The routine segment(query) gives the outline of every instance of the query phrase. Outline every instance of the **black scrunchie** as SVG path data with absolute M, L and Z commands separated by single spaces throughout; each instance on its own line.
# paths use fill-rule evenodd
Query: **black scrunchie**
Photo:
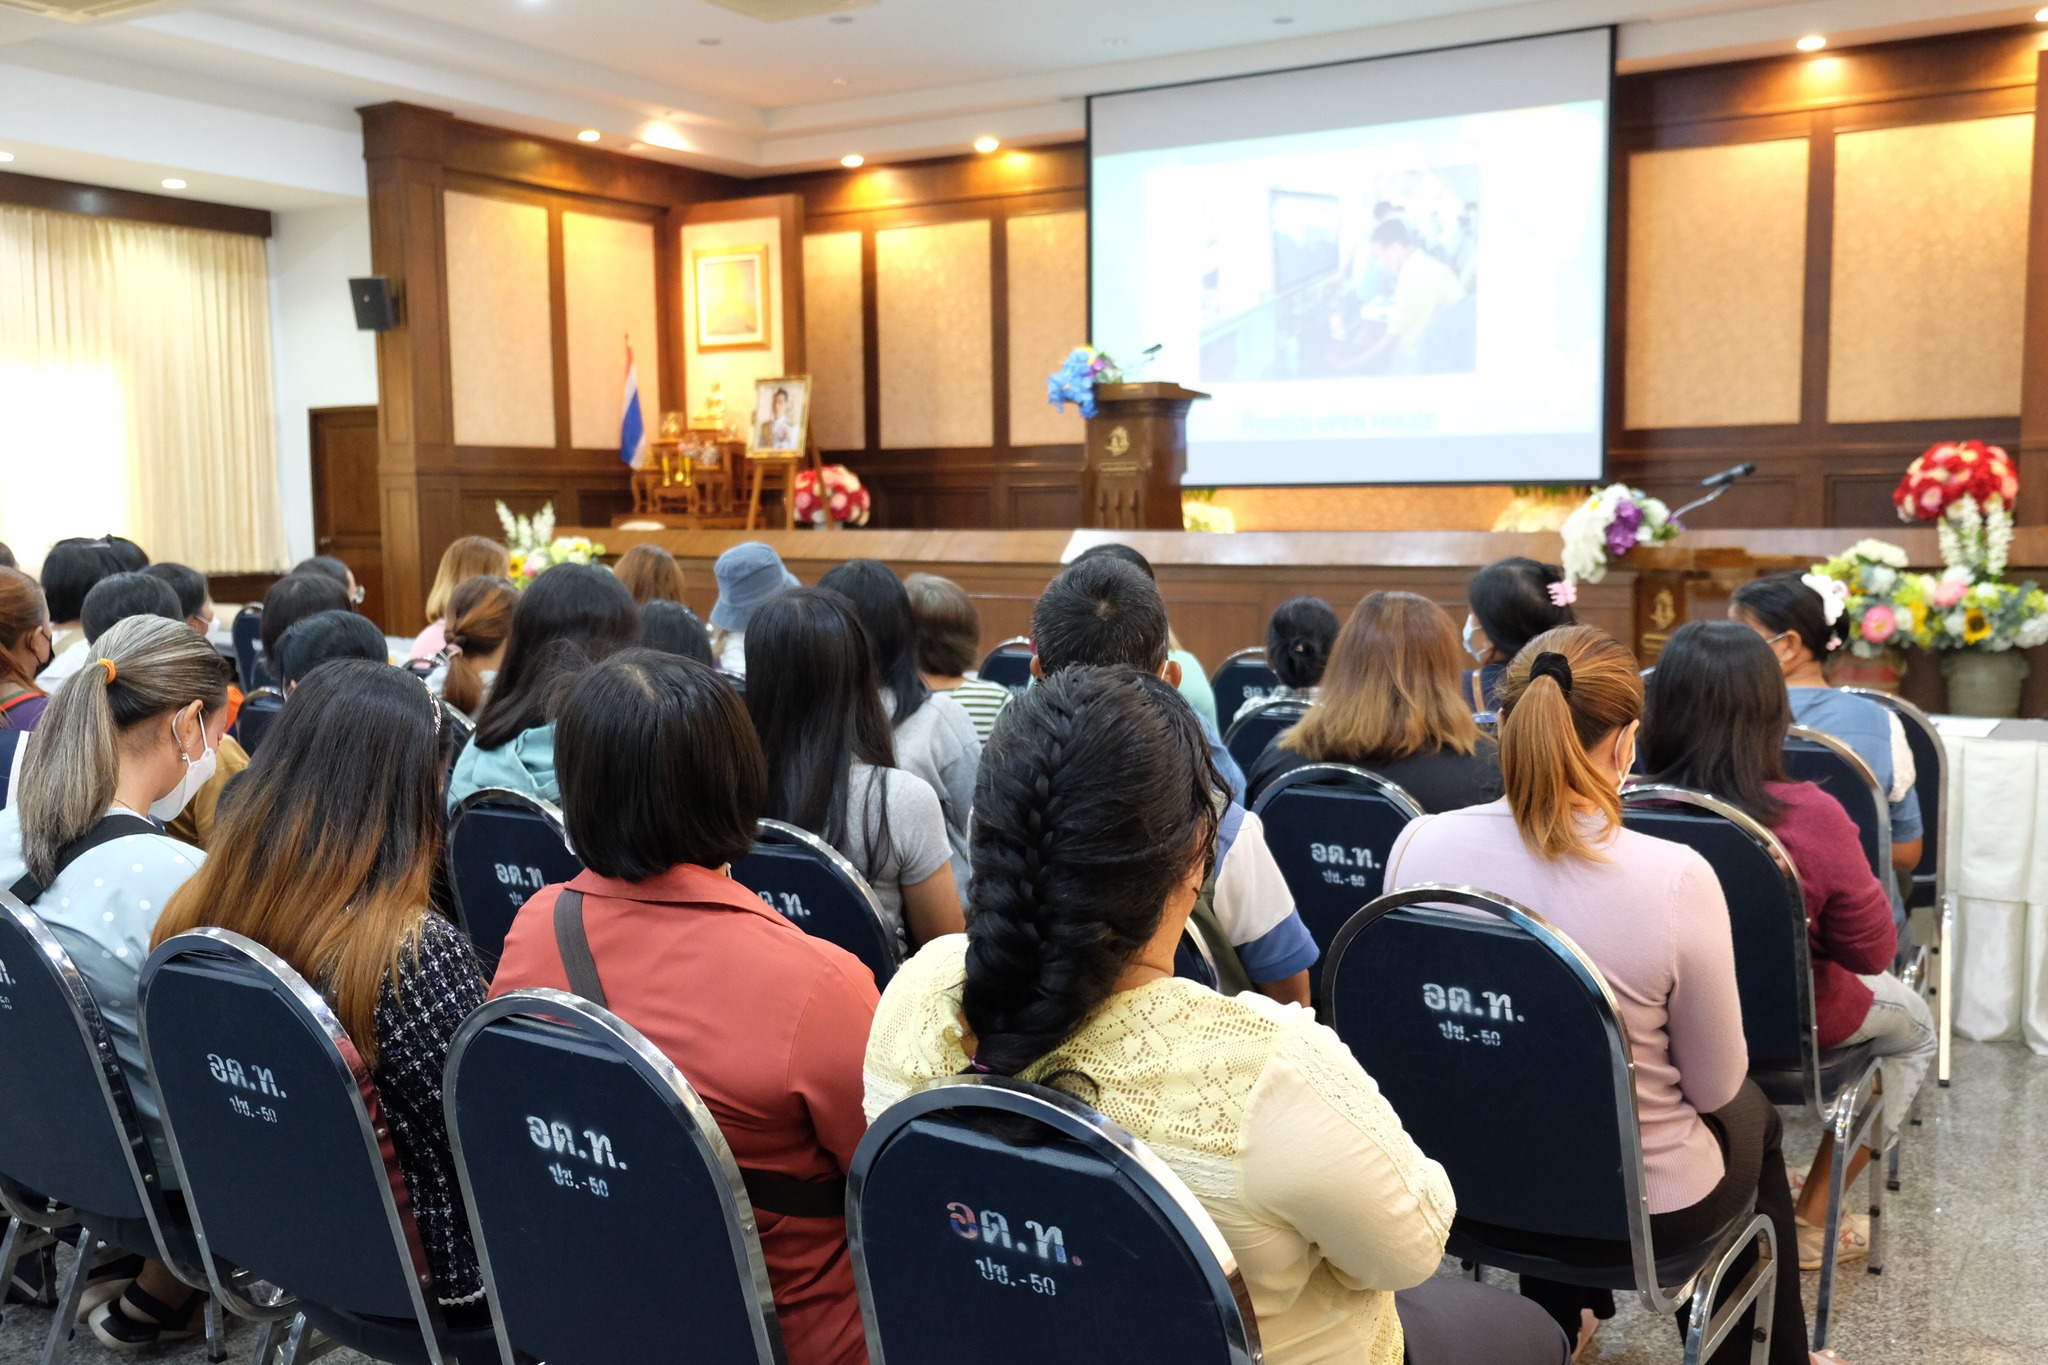
M 1546 651 L 1538 654 L 1532 662 L 1529 672 L 1531 682 L 1540 677 L 1550 677 L 1556 682 L 1562 694 L 1569 699 L 1573 685 L 1573 675 L 1567 659 L 1560 653 Z

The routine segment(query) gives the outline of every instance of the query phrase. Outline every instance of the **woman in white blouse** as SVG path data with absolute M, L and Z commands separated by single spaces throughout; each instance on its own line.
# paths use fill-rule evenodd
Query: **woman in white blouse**
M 1230 998 L 1173 975 L 1173 954 L 1213 856 L 1216 777 L 1196 714 L 1166 682 L 1131 668 L 1064 669 L 1007 706 L 992 732 L 976 786 L 969 931 L 932 941 L 900 970 L 883 995 L 866 1052 L 866 1108 L 871 1118 L 915 1089 L 969 1070 L 1064 1086 L 1145 1142 L 1194 1190 L 1232 1248 L 1250 1294 L 1269 1365 L 1563 1364 L 1568 1353 L 1561 1329 L 1526 1301 L 1461 1279 L 1435 1278 L 1455 1206 L 1444 1170 L 1422 1153 L 1341 1041 L 1303 1009 L 1247 993 Z
M 175 1180 L 137 1033 L 137 983 L 157 918 L 173 892 L 195 872 L 204 854 L 157 831 L 153 822 L 174 819 L 214 772 L 216 747 L 226 727 L 226 668 L 217 651 L 181 621 L 132 616 L 111 626 L 95 640 L 91 658 L 58 689 L 28 745 L 15 802 L 0 817 L 0 882 L 30 906 L 72 958 L 93 993 L 147 1131 L 163 1178 Z M 96 1336 L 109 1347 L 122 1350 L 195 1336 L 204 1295 L 183 1285 L 161 1263 L 131 1259 L 98 1268 L 84 1304 Z

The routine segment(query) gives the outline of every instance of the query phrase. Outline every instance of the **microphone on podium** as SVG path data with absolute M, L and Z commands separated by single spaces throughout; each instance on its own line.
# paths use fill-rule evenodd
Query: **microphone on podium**
M 1756 467 L 1753 462 L 1745 462 L 1702 479 L 1699 486 L 1711 490 L 1703 496 L 1681 507 L 1671 514 L 1671 520 L 1678 523 L 1685 514 L 1714 500 L 1727 491 L 1735 482 L 1755 472 Z

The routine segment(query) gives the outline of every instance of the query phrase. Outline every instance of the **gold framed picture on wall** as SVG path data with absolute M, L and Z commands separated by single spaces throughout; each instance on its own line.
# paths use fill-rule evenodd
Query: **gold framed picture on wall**
M 756 400 L 749 428 L 749 455 L 799 455 L 806 450 L 810 407 L 811 378 L 805 375 L 756 380 Z
M 765 348 L 769 346 L 768 289 L 768 245 L 700 249 L 692 253 L 692 263 L 697 349 L 702 350 Z

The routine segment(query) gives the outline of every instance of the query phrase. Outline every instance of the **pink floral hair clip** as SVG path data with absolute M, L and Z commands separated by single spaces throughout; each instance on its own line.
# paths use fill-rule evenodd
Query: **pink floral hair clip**
M 1545 589 L 1554 607 L 1561 608 L 1572 606 L 1576 601 L 1576 586 L 1572 581 L 1566 579 L 1550 582 Z

